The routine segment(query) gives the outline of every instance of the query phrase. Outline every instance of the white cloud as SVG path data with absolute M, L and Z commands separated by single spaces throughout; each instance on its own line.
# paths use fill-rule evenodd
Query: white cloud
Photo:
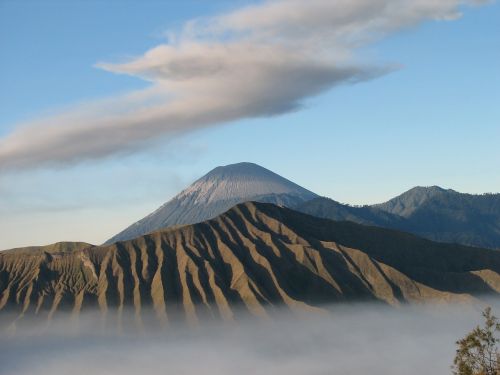
M 0 168 L 29 167 L 47 163 L 67 163 L 146 148 L 151 142 L 192 130 L 245 118 L 273 116 L 300 108 L 304 100 L 340 84 L 352 83 L 371 79 L 393 70 L 391 66 L 374 66 L 358 61 L 355 56 L 359 48 L 390 33 L 426 20 L 450 20 L 459 16 L 461 4 L 474 4 L 482 1 L 442 0 L 284 0 L 265 2 L 212 18 L 193 20 L 187 23 L 173 43 L 160 45 L 133 60 L 121 63 L 98 63 L 98 67 L 111 72 L 132 75 L 151 82 L 151 87 L 127 95 L 74 108 L 59 115 L 20 125 L 15 131 L 0 140 Z

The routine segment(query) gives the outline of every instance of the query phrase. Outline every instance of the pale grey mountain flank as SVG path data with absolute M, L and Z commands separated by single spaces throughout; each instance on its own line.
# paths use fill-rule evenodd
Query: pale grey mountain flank
M 133 224 L 107 241 L 106 244 L 127 240 L 140 236 L 165 227 L 197 223 L 214 217 L 228 210 L 237 204 L 248 201 L 255 201 L 289 207 L 293 207 L 308 200 L 318 197 L 315 193 L 311 192 L 267 169 L 255 164 L 243 162 L 215 168 L 148 216 Z

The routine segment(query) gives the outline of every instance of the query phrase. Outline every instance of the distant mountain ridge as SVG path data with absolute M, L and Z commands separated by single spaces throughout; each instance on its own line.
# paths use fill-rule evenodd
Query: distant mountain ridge
M 402 230 L 436 241 L 458 243 L 466 245 L 500 249 L 500 194 L 490 194 L 476 195 L 460 193 L 451 189 L 444 189 L 438 186 L 415 187 L 384 203 L 367 206 L 349 206 L 318 195 L 256 164 L 250 163 L 239 163 L 215 168 L 149 215 L 130 226 L 107 241 L 106 244 L 127 240 L 167 227 L 191 224 L 213 218 L 240 203 L 248 201 L 271 203 L 290 208 L 315 216 L 336 220 L 348 220 L 358 223 Z
M 444 189 L 437 186 L 429 187 L 416 187 L 384 203 L 367 206 L 355 207 L 341 204 L 330 199 L 322 197 L 298 204 L 294 208 L 302 212 L 315 216 L 337 220 L 348 220 L 364 224 L 373 225 L 405 231 L 433 240 L 443 242 L 458 243 L 466 245 L 500 249 L 500 194 L 488 194 L 476 195 L 460 193 L 451 189 Z
M 33 254 L 38 253 L 42 254 L 45 253 L 49 254 L 54 253 L 60 253 L 71 252 L 84 249 L 90 247 L 95 246 L 88 243 L 82 242 L 73 242 L 65 241 L 63 242 L 58 242 L 53 244 L 42 246 L 32 246 L 3 250 L 4 253 L 13 252 L 19 254 L 23 252 L 29 254 Z
M 269 203 L 291 207 L 316 197 L 316 194 L 256 164 L 244 162 L 215 168 L 149 215 L 130 226 L 107 241 L 106 244 L 131 239 L 165 227 L 197 223 L 214 217 L 226 211 L 237 204 L 248 201 L 255 201 Z
M 405 217 L 409 217 L 416 210 L 420 208 L 423 204 L 437 196 L 453 193 L 458 193 L 451 189 L 444 189 L 438 186 L 431 186 L 427 187 L 417 186 L 390 200 L 384 203 L 372 205 L 374 207 L 390 213 Z
M 239 313 L 243 312 L 258 316 L 270 316 L 279 306 L 295 311 L 325 311 L 330 303 L 346 301 L 372 301 L 397 306 L 402 303 L 443 302 L 466 302 L 487 295 L 500 294 L 500 251 L 433 242 L 402 232 L 344 221 L 338 222 L 319 218 L 271 204 L 248 202 L 238 205 L 216 218 L 197 224 L 165 229 L 140 237 L 106 246 L 73 245 L 69 243 L 56 246 L 57 252 L 16 250 L 0 252 L 0 312 L 18 324 L 33 317 L 52 319 L 63 311 L 70 312 L 74 318 L 84 311 L 98 311 L 106 321 L 124 325 L 163 323 L 180 318 L 195 323 L 202 318 L 238 319 Z M 133 312 L 133 322 L 124 322 L 121 316 L 125 308 Z

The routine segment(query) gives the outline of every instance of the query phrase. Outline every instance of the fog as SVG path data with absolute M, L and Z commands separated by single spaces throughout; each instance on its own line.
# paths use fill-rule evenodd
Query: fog
M 101 324 L 90 315 L 81 317 L 78 330 L 68 328 L 66 324 L 52 324 L 42 331 L 30 330 L 14 333 L 3 330 L 0 339 L 0 373 L 21 375 L 138 374 L 200 374 L 213 375 L 240 374 L 331 374 L 414 375 L 431 374 L 449 374 L 455 351 L 455 341 L 481 322 L 481 310 L 485 305 L 412 306 L 393 308 L 361 304 L 331 307 L 331 314 L 295 316 L 288 312 L 276 312 L 270 320 L 261 320 L 246 318 L 234 323 L 202 323 L 195 327 L 171 325 L 165 330 L 142 332 L 133 329 L 120 333 L 112 329 L 103 329 Z M 500 311 L 500 302 L 489 301 L 494 313 Z

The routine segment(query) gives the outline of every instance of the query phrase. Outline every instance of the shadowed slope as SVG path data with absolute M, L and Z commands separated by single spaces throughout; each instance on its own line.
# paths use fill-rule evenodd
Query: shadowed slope
M 318 197 L 305 202 L 300 203 L 295 207 L 291 207 L 294 209 L 304 213 L 322 218 L 339 221 L 350 221 L 361 224 L 379 226 L 398 229 L 403 225 L 404 219 L 398 215 L 387 212 L 373 206 L 352 206 L 340 203 L 331 199 L 323 197 Z
M 408 217 L 420 207 L 428 201 L 436 197 L 448 194 L 458 193 L 451 189 L 444 189 L 438 186 L 433 186 L 427 187 L 417 186 L 386 202 L 374 205 L 374 207 L 378 208 L 384 211 L 404 217 Z
M 393 305 L 407 302 L 467 300 L 469 296 L 500 292 L 500 252 L 436 243 L 404 233 L 346 222 L 337 222 L 313 217 L 270 204 L 248 202 L 237 206 L 215 219 L 198 224 L 160 231 L 128 241 L 63 253 L 33 252 L 0 252 L 0 310 L 9 311 L 17 316 L 36 314 L 42 317 L 51 317 L 63 310 L 70 311 L 75 315 L 90 308 L 97 308 L 107 317 L 119 318 L 126 307 L 134 310 L 137 324 L 142 324 L 145 307 L 151 307 L 159 321 L 164 322 L 181 317 L 191 322 L 207 317 L 230 319 L 237 317 L 237 308 L 258 316 L 268 316 L 276 306 L 285 306 L 294 311 L 320 311 L 324 303 L 343 301 L 378 301 Z
M 374 225 L 406 231 L 432 240 L 445 242 L 500 249 L 500 194 L 488 194 L 476 195 L 460 193 L 450 189 L 446 190 L 436 186 L 430 187 L 416 187 L 385 203 L 370 206 L 354 207 L 342 204 L 326 198 L 318 198 L 305 202 L 300 203 L 293 208 L 305 213 L 316 216 L 336 220 L 348 220 L 364 224 Z

